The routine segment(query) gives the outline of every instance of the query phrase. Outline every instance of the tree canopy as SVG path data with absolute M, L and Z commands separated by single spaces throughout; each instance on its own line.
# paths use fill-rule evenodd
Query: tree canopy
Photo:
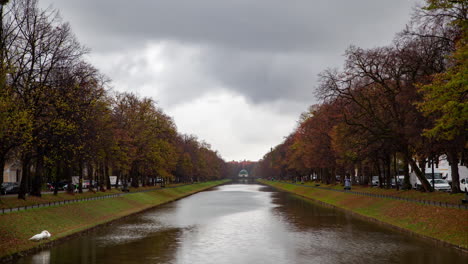
M 452 192 L 459 192 L 458 164 L 466 164 L 467 144 L 466 140 L 468 119 L 467 90 L 468 81 L 467 68 L 467 1 L 427 0 L 425 6 L 416 10 L 407 28 L 397 35 L 393 43 L 387 46 L 368 49 L 351 46 L 345 51 L 345 63 L 343 69 L 327 69 L 322 72 L 316 92 L 322 102 L 301 115 L 297 128 L 279 145 L 264 156 L 257 166 L 262 176 L 295 179 L 310 175 L 324 182 L 331 183 L 346 176 L 351 176 L 356 183 L 368 184 L 371 175 L 379 175 L 381 185 L 390 186 L 391 178 L 399 174 L 405 174 L 404 188 L 409 188 L 409 167 L 421 181 L 421 187 L 427 191 L 433 190 L 424 174 L 425 164 L 445 155 L 451 166 Z
M 225 172 L 225 163 L 216 151 L 212 151 L 208 143 L 198 141 L 195 136 L 180 135 L 173 120 L 150 98 L 143 98 L 131 93 L 118 93 L 110 90 L 110 80 L 85 60 L 84 56 L 90 51 L 75 38 L 69 24 L 63 21 L 57 10 L 50 8 L 43 10 L 39 8 L 37 0 L 2 1 L 2 30 L 0 35 L 2 56 L 0 100 L 0 166 L 4 167 L 6 160 L 19 160 L 21 164 L 21 190 L 18 198 L 25 199 L 27 193 L 40 196 L 46 182 L 51 183 L 65 180 L 71 183 L 72 176 L 79 176 L 81 184 L 84 178 L 95 182 L 101 191 L 111 187 L 109 175 L 114 175 L 125 185 L 130 184 L 135 187 L 155 184 L 159 182 L 184 182 L 203 181 L 222 178 Z

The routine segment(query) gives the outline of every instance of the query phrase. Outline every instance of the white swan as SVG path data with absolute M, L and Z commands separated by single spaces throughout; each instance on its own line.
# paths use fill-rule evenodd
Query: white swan
M 35 241 L 39 241 L 43 239 L 47 239 L 51 237 L 51 234 L 47 231 L 45 230 L 43 231 L 39 234 L 37 234 L 30 238 L 29 240 Z

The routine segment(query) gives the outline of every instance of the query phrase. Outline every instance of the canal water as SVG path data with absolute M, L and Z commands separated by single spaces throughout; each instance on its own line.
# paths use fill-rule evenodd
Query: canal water
M 117 263 L 224 264 L 249 264 L 340 263 L 414 263 L 468 263 L 468 256 L 453 249 L 422 240 L 354 217 L 341 211 L 315 204 L 290 194 L 277 191 L 269 187 L 256 184 L 229 184 L 205 191 L 95 230 L 33 255 L 20 259 L 18 263 Z

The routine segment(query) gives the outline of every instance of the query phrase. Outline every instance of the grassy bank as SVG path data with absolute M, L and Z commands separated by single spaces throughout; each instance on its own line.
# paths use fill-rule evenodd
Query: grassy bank
M 404 190 L 388 189 L 369 186 L 353 185 L 352 188 L 353 191 L 369 193 L 370 194 L 388 195 L 389 196 L 419 200 L 420 200 L 449 203 L 452 204 L 462 204 L 462 200 L 464 197 L 464 193 L 459 193 L 455 194 L 444 192 L 439 191 L 431 192 L 424 192 L 412 189 L 410 190 Z M 343 190 L 343 184 L 320 184 L 320 187 L 328 188 L 332 189 Z M 307 182 L 303 185 L 315 186 L 316 182 Z
M 90 198 L 122 193 L 121 189 L 111 188 L 113 189 L 102 191 L 98 191 L 94 192 L 89 190 L 83 190 L 83 193 L 74 193 L 60 192 L 56 195 L 49 193 L 42 194 L 42 197 L 29 196 L 24 200 L 17 198 L 17 195 L 11 196 L 0 196 L 0 209 L 5 208 L 13 208 L 18 207 L 31 206 L 41 204 L 46 204 L 50 202 L 68 201 L 78 199 Z M 136 192 L 155 189 L 162 189 L 158 186 L 147 186 L 145 187 L 139 187 L 137 188 L 129 187 L 129 192 Z M 166 187 L 175 187 L 182 184 L 171 184 Z
M 260 182 L 288 192 L 294 193 L 298 195 L 325 203 L 357 214 L 384 223 L 391 225 L 400 229 L 407 230 L 419 235 L 445 242 L 465 250 L 468 250 L 468 210 L 456 209 L 425 205 L 398 200 L 379 198 L 332 191 L 295 185 L 284 183 L 260 180 Z
M 63 238 L 70 235 L 111 221 L 129 215 L 148 209 L 152 207 L 178 199 L 183 197 L 221 184 L 228 181 L 215 181 L 210 182 L 187 185 L 169 189 L 162 189 L 149 192 L 132 193 L 119 197 L 93 201 L 81 202 L 59 206 L 40 208 L 0 215 L 0 259 L 4 258 L 10 255 L 37 247 L 49 242 Z M 34 242 L 27 240 L 33 235 L 41 232 L 43 230 L 47 230 L 52 234 L 52 238 L 48 241 Z

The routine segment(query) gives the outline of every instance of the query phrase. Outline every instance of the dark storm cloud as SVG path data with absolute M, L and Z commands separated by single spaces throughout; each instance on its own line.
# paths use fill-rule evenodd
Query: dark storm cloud
M 366 48 L 389 44 L 395 33 L 401 30 L 408 21 L 411 8 L 417 0 L 147 0 L 39 0 L 43 8 L 51 4 L 61 11 L 64 20 L 69 21 L 79 40 L 92 50 L 90 61 L 113 80 L 112 84 L 118 91 L 129 91 L 154 98 L 173 117 L 183 133 L 194 133 L 211 143 L 229 160 L 257 159 L 291 132 L 300 113 L 314 102 L 313 89 L 316 85 L 317 74 L 328 67 L 340 67 L 343 61 L 342 54 L 350 44 Z
M 272 53 L 244 51 L 232 52 L 230 50 L 223 49 L 219 50 L 213 50 L 206 56 L 205 67 L 219 82 L 245 96 L 249 100 L 254 103 L 263 103 L 277 100 L 308 101 L 312 100 L 312 92 L 316 78 L 316 73 L 321 70 L 314 62 L 322 59 L 309 54 L 290 52 L 292 53 L 276 54 Z
M 103 54 L 114 52 L 124 53 L 133 50 L 141 50 L 147 43 L 164 41 L 187 47 L 195 46 L 200 48 L 199 62 L 189 65 L 183 64 L 175 70 L 182 76 L 194 71 L 204 73 L 205 80 L 196 80 L 175 78 L 173 73 L 166 82 L 172 87 L 164 92 L 173 93 L 175 101 L 191 100 L 201 93 L 193 92 L 193 82 L 204 85 L 214 84 L 212 87 L 197 88 L 206 91 L 222 87 L 244 95 L 249 102 L 262 103 L 281 100 L 302 101 L 313 101 L 312 92 L 318 72 L 330 66 L 340 66 L 341 56 L 348 45 L 353 44 L 366 47 L 388 44 L 391 40 L 393 33 L 401 29 L 407 20 L 415 0 L 324 0 L 320 1 L 304 0 L 234 0 L 230 1 L 212 0 L 135 0 L 131 1 L 117 0 L 44 0 L 44 6 L 51 3 L 62 11 L 64 18 L 71 21 L 81 41 L 92 48 L 94 53 Z M 142 58 L 143 64 L 132 59 L 120 61 L 111 72 L 126 72 L 133 67 L 146 67 L 144 63 L 151 63 Z M 150 75 L 136 75 L 146 80 L 133 80 L 136 84 L 148 82 Z M 190 71 L 190 66 L 198 68 Z
M 229 1 L 215 0 L 101 0 L 57 1 L 53 5 L 60 8 L 66 16 L 80 23 L 80 27 L 86 27 L 86 32 L 96 32 L 92 38 L 92 46 L 104 50 L 109 49 L 109 42 L 125 40 L 127 45 L 150 39 L 168 39 L 191 43 L 206 43 L 228 47 L 251 50 L 257 49 L 262 50 L 288 51 L 295 50 L 328 50 L 341 46 L 342 41 L 347 43 L 357 35 L 368 40 L 377 39 L 383 35 L 380 31 L 386 28 L 391 31 L 395 31 L 394 25 L 406 20 L 408 12 L 414 1 L 404 0 L 324 0 L 320 1 L 302 0 L 233 0 Z M 45 4 L 55 1 L 47 0 Z M 117 46 L 123 43 L 113 43 Z

